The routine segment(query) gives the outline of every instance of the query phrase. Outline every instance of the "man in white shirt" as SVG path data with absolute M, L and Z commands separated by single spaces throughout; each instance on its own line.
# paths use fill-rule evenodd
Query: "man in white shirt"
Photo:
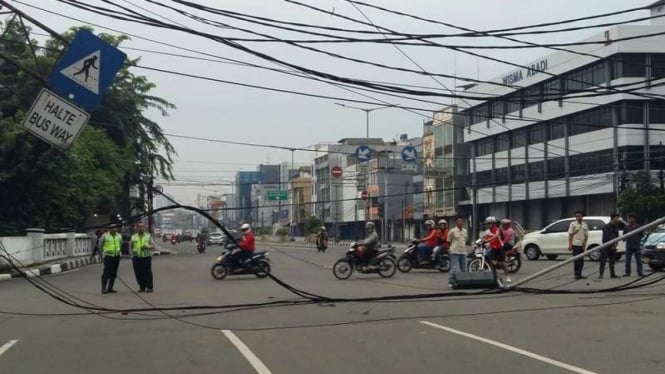
M 465 272 L 466 270 L 466 265 L 467 249 L 466 245 L 468 238 L 468 233 L 464 226 L 464 220 L 460 217 L 456 217 L 456 226 L 449 230 L 447 240 L 450 244 L 449 250 L 451 265 L 449 275 L 449 283 L 454 272 L 460 271 Z
M 588 239 L 588 234 L 589 230 L 587 225 L 583 221 L 583 212 L 579 211 L 575 213 L 576 220 L 571 223 L 568 231 L 569 237 L 569 251 L 572 251 L 573 256 L 579 255 L 585 251 Z M 587 278 L 581 274 L 584 266 L 584 261 L 583 257 L 574 261 L 574 275 L 576 280 Z

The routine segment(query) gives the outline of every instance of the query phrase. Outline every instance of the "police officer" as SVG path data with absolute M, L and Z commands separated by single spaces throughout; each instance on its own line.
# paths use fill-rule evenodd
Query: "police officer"
M 145 232 L 145 225 L 141 222 L 137 224 L 137 233 L 132 235 L 130 243 L 131 243 L 132 259 L 135 276 L 139 287 L 139 292 L 153 292 L 153 278 L 151 262 L 152 250 L 154 247 L 150 234 Z
M 102 250 L 104 258 L 103 261 L 103 273 L 101 277 L 102 283 L 102 294 L 118 292 L 113 289 L 116 276 L 118 271 L 121 253 L 122 237 L 117 231 L 117 227 L 114 225 L 109 227 L 109 231 L 102 236 L 99 244 Z

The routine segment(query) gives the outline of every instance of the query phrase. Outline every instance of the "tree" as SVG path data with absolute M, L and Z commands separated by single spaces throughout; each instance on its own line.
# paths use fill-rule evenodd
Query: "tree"
M 657 219 L 665 214 L 665 194 L 656 186 L 650 173 L 646 172 L 639 172 L 633 175 L 632 184 L 620 194 L 618 201 L 618 206 L 621 212 L 626 213 L 634 213 L 638 215 L 641 220 L 648 222 Z
M 306 220 L 305 224 L 305 228 L 306 232 L 310 234 L 317 233 L 323 225 L 323 222 L 315 216 L 312 216 Z
M 171 166 L 174 149 L 164 135 L 159 125 L 144 115 L 147 110 L 156 109 L 164 115 L 175 106 L 162 99 L 149 94 L 155 86 L 144 77 L 135 75 L 128 69 L 136 64 L 136 60 L 127 63 L 103 99 L 102 105 L 91 113 L 91 120 L 69 151 L 62 152 L 26 133 L 20 125 L 30 105 L 42 87 L 42 83 L 29 72 L 43 76 L 52 69 L 64 44 L 56 39 L 47 40 L 46 47 L 33 51 L 34 42 L 29 37 L 30 30 L 9 19 L 5 24 L 5 32 L 0 48 L 9 60 L 0 62 L 0 106 L 2 113 L 0 124 L 0 201 L 4 202 L 0 214 L 0 230 L 12 231 L 30 226 L 54 229 L 82 227 L 92 213 L 121 214 L 126 217 L 133 208 L 128 196 L 130 185 L 137 184 L 148 175 L 168 179 L 172 178 Z M 99 36 L 112 44 L 119 45 L 128 37 L 103 34 Z M 76 30 L 72 29 L 63 35 L 65 39 L 71 39 Z M 139 208 L 145 205 L 139 202 Z

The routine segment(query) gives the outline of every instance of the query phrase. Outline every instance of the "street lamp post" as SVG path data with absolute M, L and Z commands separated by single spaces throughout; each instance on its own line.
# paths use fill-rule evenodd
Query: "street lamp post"
M 351 109 L 360 110 L 366 113 L 366 138 L 369 138 L 369 132 L 370 112 L 372 112 L 378 110 L 395 107 L 398 105 L 391 104 L 389 105 L 381 106 L 373 108 L 364 108 L 352 106 L 341 103 L 336 102 L 333 104 L 346 108 Z

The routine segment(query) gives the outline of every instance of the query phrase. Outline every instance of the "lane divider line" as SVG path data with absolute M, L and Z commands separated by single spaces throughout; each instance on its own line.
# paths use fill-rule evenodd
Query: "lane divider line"
M 248 346 L 241 341 L 232 331 L 228 330 L 220 330 L 229 340 L 240 352 L 251 365 L 255 370 L 259 374 L 272 374 L 271 372 L 255 354 L 250 350 Z
M 597 374 L 597 373 L 562 362 L 534 353 L 496 341 L 468 333 L 441 325 L 427 321 L 420 321 L 420 323 L 432 327 L 443 330 L 447 332 L 485 343 L 500 348 L 552 365 L 573 372 L 581 374 Z
M 4 344 L 5 345 L 0 346 L 0 356 L 1 356 L 6 352 L 13 346 L 17 343 L 18 343 L 18 340 L 11 340 Z

